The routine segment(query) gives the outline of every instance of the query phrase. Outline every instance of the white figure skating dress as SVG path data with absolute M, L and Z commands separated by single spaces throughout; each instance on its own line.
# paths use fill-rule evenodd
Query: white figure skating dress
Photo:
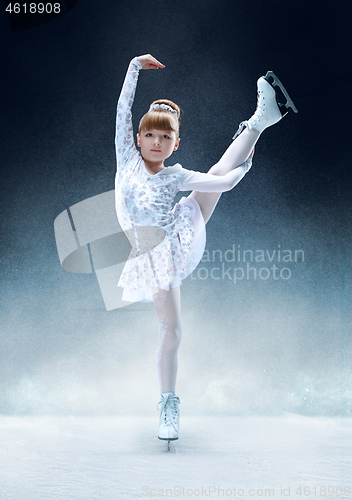
M 165 168 L 154 175 L 148 173 L 143 160 L 134 143 L 131 108 L 133 103 L 138 76 L 141 65 L 137 57 L 130 63 L 118 103 L 116 122 L 116 142 L 117 170 L 115 183 L 116 209 L 119 222 L 132 245 L 132 250 L 121 275 L 118 286 L 124 287 L 123 300 L 134 302 L 144 300 L 152 300 L 152 296 L 159 288 L 166 289 L 180 285 L 182 280 L 196 268 L 203 254 L 206 240 L 204 220 L 197 201 L 193 198 L 183 198 L 172 207 L 176 192 L 194 190 L 205 192 L 222 192 L 231 189 L 226 176 L 218 176 L 184 169 L 179 163 Z M 252 162 L 248 159 L 239 171 L 240 179 L 249 169 Z

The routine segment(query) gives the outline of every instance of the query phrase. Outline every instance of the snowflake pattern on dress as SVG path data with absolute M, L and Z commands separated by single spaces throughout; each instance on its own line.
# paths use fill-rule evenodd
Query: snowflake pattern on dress
M 186 274 L 195 232 L 190 206 L 181 202 L 172 207 L 173 201 L 177 192 L 195 189 L 208 192 L 214 191 L 221 192 L 228 189 L 224 176 L 216 176 L 184 169 L 181 165 L 177 164 L 165 168 L 154 175 L 149 174 L 143 160 L 134 143 L 131 108 L 133 103 L 141 63 L 135 57 L 130 63 L 117 106 L 115 146 L 116 146 L 117 170 L 115 182 L 116 210 L 119 222 L 132 245 L 132 249 L 117 285 L 124 288 L 123 299 L 134 301 L 149 297 L 160 288 L 168 289 L 171 283 L 179 283 L 175 278 L 180 277 L 184 278 Z M 247 161 L 241 176 L 250 168 L 251 163 Z M 202 220 L 204 233 L 205 234 L 204 220 Z

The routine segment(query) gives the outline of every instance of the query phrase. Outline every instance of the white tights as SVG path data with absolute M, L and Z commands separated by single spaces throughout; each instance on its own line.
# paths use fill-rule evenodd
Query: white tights
M 160 290 L 154 297 L 155 308 L 157 316 L 159 332 L 159 340 L 157 352 L 157 365 L 160 388 L 161 393 L 170 391 L 175 392 L 178 362 L 177 356 L 182 334 L 181 315 L 180 287 L 175 287 L 168 290 Z M 253 148 L 259 137 L 260 133 L 252 129 L 251 131 L 244 130 L 231 144 L 219 161 L 208 172 L 214 175 L 223 175 L 241 165 L 249 156 Z M 208 221 L 222 193 L 206 193 L 193 191 L 189 196 L 195 198 L 200 206 L 205 223 Z
M 153 296 L 158 321 L 159 333 L 159 340 L 157 352 L 157 365 L 160 389 L 161 393 L 170 391 L 175 392 L 175 388 L 177 372 L 178 362 L 177 356 L 182 334 L 181 318 L 180 287 L 175 287 L 168 290 L 161 290 Z
M 239 166 L 247 160 L 258 139 L 261 134 L 252 128 L 249 132 L 246 128 L 232 143 L 225 152 L 217 164 L 211 167 L 208 173 L 215 175 L 224 175 Z M 189 196 L 196 199 L 199 204 L 205 223 L 207 223 L 210 218 L 221 195 L 221 193 L 209 193 L 193 191 Z

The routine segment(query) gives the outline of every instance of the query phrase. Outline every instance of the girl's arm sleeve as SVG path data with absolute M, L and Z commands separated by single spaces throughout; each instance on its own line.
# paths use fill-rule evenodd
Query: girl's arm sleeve
M 182 185 L 179 190 L 184 191 L 195 190 L 201 192 L 223 192 L 231 190 L 244 176 L 251 167 L 253 161 L 249 158 L 242 164 L 233 170 L 224 175 L 215 175 L 207 173 L 204 173 L 183 169 Z
M 130 63 L 128 69 L 118 102 L 117 106 L 116 121 L 116 127 L 115 144 L 118 169 L 124 166 L 133 155 L 138 154 L 134 141 L 133 135 L 132 114 L 131 110 L 135 94 L 136 87 L 138 79 L 139 71 L 142 67 L 137 57 L 135 57 Z

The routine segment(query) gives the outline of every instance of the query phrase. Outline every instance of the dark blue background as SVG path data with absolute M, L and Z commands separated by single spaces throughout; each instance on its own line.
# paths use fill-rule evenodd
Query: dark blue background
M 290 294 L 293 301 L 311 301 L 309 326 L 297 333 L 299 343 L 311 338 L 316 366 L 322 370 L 329 350 L 336 349 L 337 363 L 333 368 L 337 374 L 345 370 L 341 356 L 350 345 L 345 326 L 346 290 L 349 271 L 351 197 L 350 101 L 351 2 L 337 2 L 257 0 L 206 1 L 101 1 L 81 0 L 74 8 L 57 19 L 13 34 L 5 11 L 0 15 L 1 39 L 1 202 L 2 224 L 1 272 L 3 311 L 3 377 L 6 390 L 17 385 L 22 377 L 33 375 L 42 361 L 72 352 L 72 343 L 61 340 L 73 334 L 77 347 L 88 330 L 94 337 L 89 311 L 101 311 L 97 322 L 113 330 L 119 321 L 113 313 L 106 313 L 94 277 L 68 275 L 60 269 L 53 232 L 53 222 L 56 216 L 71 205 L 89 197 L 113 189 L 115 169 L 114 133 L 115 107 L 129 61 L 135 56 L 150 52 L 166 65 L 164 70 L 141 72 L 133 111 L 135 127 L 153 99 L 168 97 L 182 107 L 181 147 L 168 163 L 180 162 L 185 168 L 206 171 L 216 162 L 229 144 L 240 121 L 248 119 L 256 108 L 256 79 L 268 70 L 275 71 L 291 95 L 299 111 L 298 115 L 290 113 L 280 124 L 265 132 L 257 147 L 252 171 L 233 192 L 224 194 L 208 227 L 208 245 L 212 248 L 230 248 L 233 243 L 241 243 L 249 248 L 277 248 L 278 242 L 289 248 L 304 248 L 307 260 L 305 271 L 293 285 Z M 41 402 L 29 403 L 22 408 L 18 400 L 4 399 L 5 411 L 42 411 Z M 215 302 L 220 299 L 213 289 L 204 287 L 199 295 L 198 282 L 189 284 L 185 297 L 212 295 Z M 332 301 L 331 322 L 334 328 L 321 332 L 314 322 L 328 313 Z M 314 411 L 335 412 L 339 396 L 324 405 L 323 392 Z M 253 303 L 272 293 L 268 283 L 267 289 L 257 286 L 248 291 Z M 311 366 L 311 356 L 297 353 L 304 366 Z M 275 359 L 270 357 L 274 374 Z

